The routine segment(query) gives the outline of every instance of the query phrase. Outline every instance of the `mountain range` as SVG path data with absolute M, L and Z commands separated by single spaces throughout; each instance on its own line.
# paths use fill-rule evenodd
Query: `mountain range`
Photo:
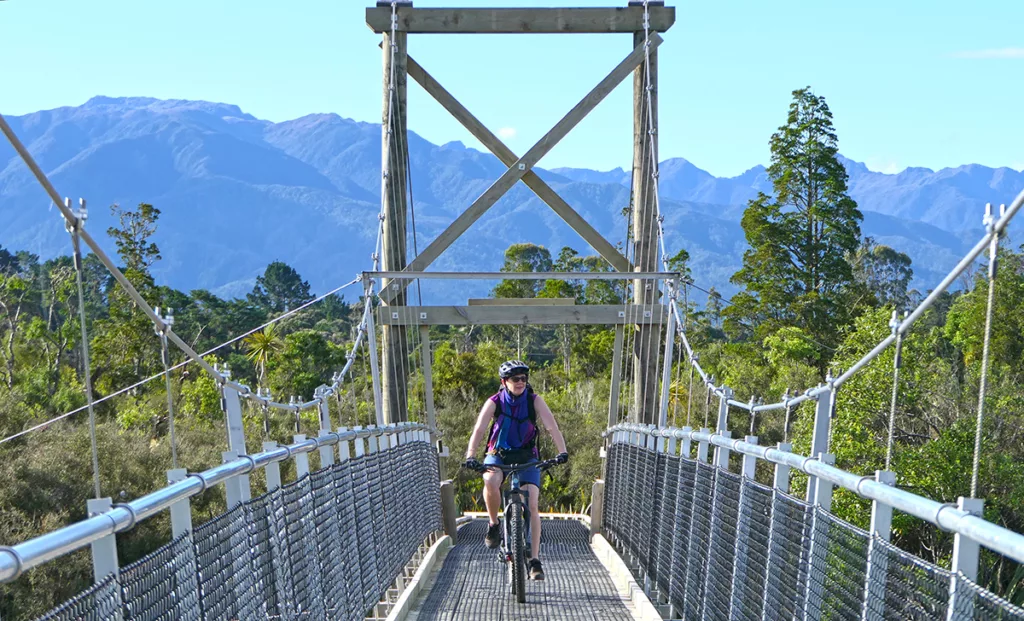
M 86 197 L 91 211 L 86 225 L 109 253 L 115 249 L 105 232 L 114 222 L 108 205 L 150 203 L 162 211 L 154 239 L 164 257 L 152 268 L 157 281 L 186 291 L 203 287 L 223 296 L 242 296 L 270 261 L 281 260 L 295 267 L 318 293 L 346 282 L 371 265 L 380 208 L 381 133 L 379 124 L 359 122 L 332 114 L 314 114 L 278 123 L 255 118 L 233 105 L 196 101 L 95 97 L 84 104 L 6 118 L 58 191 L 74 199 Z M 842 158 L 849 174 L 850 192 L 864 214 L 861 232 L 912 256 L 916 288 L 927 291 L 981 236 L 984 203 L 1009 203 L 1024 185 L 1024 172 L 972 164 L 937 171 L 911 167 L 895 175 L 872 172 L 862 163 Z M 696 282 L 730 295 L 736 288 L 727 281 L 740 265 L 745 241 L 739 222 L 747 200 L 771 188 L 763 165 L 735 177 L 717 178 L 680 157 L 660 163 L 660 197 L 668 250 L 688 249 Z M 416 249 L 421 250 L 506 170 L 496 158 L 456 142 L 436 145 L 408 132 Z M 504 250 L 514 242 L 533 242 L 548 247 L 554 256 L 565 245 L 590 255 L 590 247 L 522 184 L 517 185 L 432 264 L 431 270 L 499 270 Z M 11 250 L 28 250 L 45 259 L 71 251 L 59 213 L 6 141 L 0 145 L 0 244 Z M 624 242 L 626 223 L 620 212 L 629 202 L 630 172 L 559 168 L 535 170 L 611 243 Z M 466 296 L 482 297 L 493 283 L 423 282 L 424 303 L 465 303 Z

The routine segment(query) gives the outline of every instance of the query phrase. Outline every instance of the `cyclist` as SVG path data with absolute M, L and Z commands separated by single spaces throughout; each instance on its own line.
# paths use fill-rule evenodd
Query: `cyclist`
M 559 463 L 566 463 L 568 455 L 563 437 L 549 407 L 528 382 L 529 366 L 520 360 L 508 360 L 499 366 L 500 391 L 488 398 L 481 409 L 467 449 L 465 466 L 476 469 L 481 466 L 474 456 L 485 432 L 488 433 L 487 452 L 484 464 L 509 465 L 535 462 L 539 461 L 537 419 L 541 422 L 560 452 L 556 458 Z M 519 472 L 522 488 L 528 492 L 531 519 L 530 526 L 531 536 L 528 565 L 530 579 L 543 581 L 544 575 L 539 558 L 541 523 L 538 506 L 540 471 L 537 467 Z M 504 475 L 500 470 L 488 470 L 483 474 L 485 503 L 489 516 L 489 525 L 484 544 L 490 548 L 497 548 L 502 538 L 498 515 L 502 498 L 500 490 Z

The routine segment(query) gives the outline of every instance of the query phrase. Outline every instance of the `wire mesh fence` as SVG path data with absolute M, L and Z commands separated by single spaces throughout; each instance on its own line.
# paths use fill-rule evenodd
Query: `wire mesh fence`
M 189 537 L 180 536 L 168 544 L 121 570 L 122 599 L 129 618 L 148 619 L 179 619 L 185 621 L 197 621 L 201 618 L 195 549 Z
M 733 573 L 735 589 L 732 605 L 732 619 L 761 619 L 764 610 L 765 588 L 769 567 L 769 549 L 771 526 L 772 489 L 745 478 L 742 482 L 740 506 L 735 545 L 736 549 Z
M 349 620 L 364 619 L 431 533 L 442 529 L 437 458 L 428 442 L 420 441 L 390 446 L 331 465 L 244 503 L 199 526 L 93 586 L 40 618 L 49 621 L 84 621 L 118 619 L 129 621 L 190 621 L 286 619 Z
M 871 621 L 942 619 L 951 621 L 1000 620 L 1024 621 L 1024 611 L 964 577 L 927 562 L 794 496 L 691 457 L 650 448 L 645 435 L 630 432 L 614 434 L 606 456 L 604 532 L 619 549 L 652 600 L 664 604 L 666 618 L 687 620 L 760 621 L 790 620 Z
M 115 618 L 121 606 L 120 591 L 114 577 L 110 576 L 67 601 L 39 618 L 39 621 L 104 621 Z
M 910 555 L 877 537 L 873 537 L 871 544 L 867 608 L 867 619 L 891 619 L 910 620 L 944 618 L 949 605 L 952 573 Z

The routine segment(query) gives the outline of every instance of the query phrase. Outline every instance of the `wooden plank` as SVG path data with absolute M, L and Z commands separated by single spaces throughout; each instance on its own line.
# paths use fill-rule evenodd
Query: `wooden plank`
M 507 166 L 512 167 L 518 159 L 514 152 L 509 148 L 413 59 L 408 57 L 408 74 L 414 79 L 500 160 Z M 558 215 L 618 271 L 631 271 L 631 265 L 625 257 L 536 174 L 531 170 L 522 177 L 522 181 Z
M 444 231 L 407 266 L 404 271 L 422 271 L 431 263 L 477 220 L 535 164 L 546 154 L 627 76 L 645 61 L 645 48 L 640 44 L 523 156 L 511 167 Z M 651 50 L 656 49 L 663 40 L 656 34 L 651 35 Z M 386 294 L 380 296 L 388 302 L 396 294 L 396 287 L 389 287 Z M 402 291 L 410 283 L 402 282 L 397 288 Z
M 643 7 L 557 8 L 425 8 L 399 7 L 397 29 L 404 32 L 425 34 L 518 33 L 545 34 L 572 33 L 630 33 L 643 30 Z M 368 7 L 366 11 L 366 23 L 374 32 L 381 33 L 391 31 L 391 7 Z M 667 31 L 675 22 L 675 7 L 649 6 L 651 29 L 660 32 Z
M 483 298 L 481 299 L 468 299 L 468 306 L 571 306 L 575 305 L 575 298 Z
M 420 306 L 384 307 L 379 319 L 382 325 L 597 325 L 642 324 L 663 323 L 668 313 L 662 305 L 635 307 L 628 305 L 578 305 L 569 307 L 563 306 L 511 306 Z M 425 319 L 419 316 L 425 312 Z

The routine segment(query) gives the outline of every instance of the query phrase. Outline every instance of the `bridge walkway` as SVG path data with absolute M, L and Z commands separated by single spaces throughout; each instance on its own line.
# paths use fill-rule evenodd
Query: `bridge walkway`
M 487 520 L 476 519 L 459 528 L 457 545 L 452 548 L 414 603 L 408 619 L 418 621 L 453 621 L 574 620 L 607 621 L 630 620 L 635 619 L 633 605 L 619 594 L 611 577 L 591 548 L 587 526 L 575 520 L 544 520 L 540 555 L 545 571 L 545 581 L 526 581 L 527 602 L 518 604 L 508 589 L 506 566 L 498 560 L 496 551 L 486 548 L 483 543 Z

